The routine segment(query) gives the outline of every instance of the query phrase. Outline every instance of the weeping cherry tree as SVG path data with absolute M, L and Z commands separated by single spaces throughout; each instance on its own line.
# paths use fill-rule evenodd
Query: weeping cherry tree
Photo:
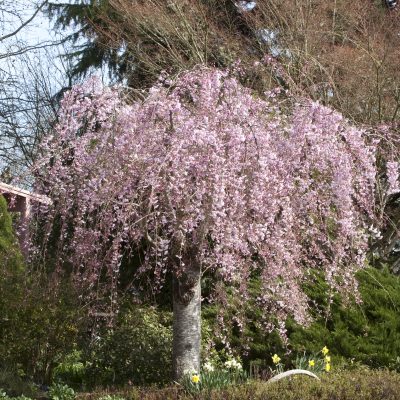
M 173 369 L 176 380 L 189 371 L 200 371 L 200 339 L 201 277 L 204 272 L 213 273 L 216 281 L 224 281 L 245 302 L 247 294 L 246 284 L 252 274 L 258 276 L 262 283 L 262 294 L 257 300 L 261 308 L 272 317 L 283 335 L 285 317 L 292 315 L 301 324 L 307 323 L 307 298 L 301 289 L 312 268 L 323 272 L 331 288 L 346 295 L 357 293 L 354 273 L 364 265 L 367 247 L 367 228 L 373 219 L 376 171 L 375 164 L 375 148 L 364 131 L 352 126 L 338 113 L 317 103 L 305 100 L 295 101 L 283 111 L 274 92 L 266 93 L 263 98 L 256 97 L 229 72 L 206 68 L 198 68 L 169 81 L 164 79 L 151 89 L 144 100 L 127 102 L 121 89 L 104 87 L 95 77 L 68 92 L 63 100 L 55 133 L 45 143 L 45 155 L 38 165 L 38 184 L 53 201 L 45 215 L 50 227 L 57 215 L 59 268 L 68 262 L 80 282 L 94 288 L 99 280 L 107 278 L 111 289 L 117 285 L 120 265 L 124 254 L 140 247 L 144 253 L 137 275 L 151 274 L 154 287 L 161 289 L 167 276 L 173 276 Z

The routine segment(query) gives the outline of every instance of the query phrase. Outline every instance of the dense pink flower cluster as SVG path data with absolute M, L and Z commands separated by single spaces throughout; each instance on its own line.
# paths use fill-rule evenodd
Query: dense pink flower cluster
M 387 173 L 388 189 L 388 194 L 391 194 L 396 193 L 400 191 L 399 184 L 399 163 L 395 161 L 387 161 L 386 166 Z
M 364 266 L 367 244 L 367 227 L 373 217 L 375 175 L 375 147 L 368 144 L 364 132 L 352 126 L 338 113 L 317 103 L 304 100 L 283 113 L 271 92 L 263 99 L 256 97 L 226 71 L 202 68 L 181 75 L 167 86 L 162 83 L 152 88 L 146 100 L 126 103 L 118 90 L 103 87 L 95 78 L 75 87 L 64 96 L 55 135 L 45 144 L 46 156 L 41 162 L 43 189 L 54 201 L 48 212 L 48 221 L 60 214 L 60 249 L 64 255 L 60 260 L 72 262 L 82 281 L 94 284 L 102 268 L 106 268 L 111 279 L 115 284 L 123 252 L 142 247 L 144 258 L 139 272 L 152 271 L 155 286 L 162 286 L 168 270 L 179 276 L 186 268 L 188 252 L 200 262 L 203 270 L 215 271 L 217 277 L 232 285 L 244 297 L 250 274 L 258 274 L 262 280 L 262 294 L 257 301 L 282 321 L 289 312 L 301 323 L 307 320 L 307 300 L 301 289 L 301 283 L 308 278 L 310 269 L 315 268 L 323 271 L 331 287 L 346 293 L 355 293 L 354 271 Z

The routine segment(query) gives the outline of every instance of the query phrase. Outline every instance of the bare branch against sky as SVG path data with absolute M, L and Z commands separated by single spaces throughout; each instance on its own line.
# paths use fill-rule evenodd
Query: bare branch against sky
M 0 42 L 18 34 L 23 28 L 33 21 L 33 20 L 43 8 L 46 3 L 47 5 L 47 0 L 43 2 L 35 9 L 30 17 L 16 26 L 12 26 L 12 31 L 1 36 L 0 37 Z M 7 13 L 7 10 L 2 8 L 1 11 L 3 14 Z M 15 12 L 8 11 L 11 15 L 16 16 Z M 1 2 L 0 5 L 2 4 Z
M 47 0 L 0 0 L 0 180 L 4 178 L 4 171 L 12 179 L 24 177 L 23 181 L 29 181 L 29 168 L 38 153 L 40 139 L 50 131 L 56 117 L 57 95 L 62 89 L 70 85 L 64 62 L 59 54 L 66 51 L 61 45 L 64 41 L 63 37 L 51 31 L 51 24 L 49 20 L 43 13 Z

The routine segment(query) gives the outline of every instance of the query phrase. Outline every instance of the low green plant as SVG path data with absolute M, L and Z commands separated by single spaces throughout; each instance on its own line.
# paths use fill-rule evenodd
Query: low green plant
M 295 360 L 294 363 L 294 368 L 298 369 L 307 370 L 314 373 L 319 374 L 325 371 L 326 365 L 325 361 L 322 357 L 321 359 L 318 354 L 310 355 L 305 354 L 307 353 L 303 353 L 303 355 L 298 355 Z
M 22 395 L 30 397 L 35 397 L 37 394 L 37 388 L 25 375 L 23 371 L 19 366 L 9 367 L 4 366 L 0 368 L 0 386 L 7 395 L 11 397 L 17 397 Z
M 390 369 L 395 370 L 398 372 L 400 371 L 400 356 L 398 356 L 396 357 L 390 361 L 389 366 Z
M 0 388 L 0 400 L 33 400 L 29 397 L 27 397 L 23 395 L 18 396 L 14 397 L 9 396 L 4 390 Z
M 219 390 L 232 385 L 238 385 L 247 381 L 248 377 L 247 373 L 243 368 L 241 362 L 233 358 L 231 358 L 224 363 L 223 366 L 218 365 L 214 365 L 209 362 L 204 364 L 200 374 L 195 373 L 186 374 L 180 383 L 187 393 L 194 394 L 206 391 Z
M 274 367 L 270 369 L 273 375 L 276 375 L 281 373 L 284 372 L 285 365 L 281 362 L 281 359 L 276 353 L 271 357 Z
M 85 371 L 86 373 L 85 365 L 82 361 L 82 351 L 75 349 L 70 353 L 66 354 L 59 362 L 53 370 L 53 380 L 56 381 L 62 382 L 70 386 L 74 387 L 82 385 L 85 377 Z
M 74 400 L 75 398 L 75 393 L 73 389 L 67 385 L 60 383 L 54 383 L 50 386 L 49 391 L 49 396 L 51 400 Z

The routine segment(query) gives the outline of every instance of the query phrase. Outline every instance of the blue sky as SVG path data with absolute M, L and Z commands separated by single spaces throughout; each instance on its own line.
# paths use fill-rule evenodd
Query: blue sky
M 27 25 L 22 28 L 16 35 L 1 40 L 6 35 L 15 31 L 34 14 L 36 2 L 31 0 L 0 0 L 0 99 L 2 105 L 6 107 L 13 107 L 13 104 L 21 104 L 22 109 L 27 94 L 35 85 L 34 73 L 43 74 L 46 80 L 46 85 L 52 94 L 57 93 L 65 84 L 65 69 L 63 65 L 63 60 L 58 56 L 65 50 L 60 46 L 51 45 L 57 43 L 65 36 L 65 32 L 58 33 L 53 31 L 51 21 L 41 12 Z M 4 166 L 8 155 L 13 154 L 18 158 L 18 153 L 10 149 L 14 139 L 7 139 L 7 135 L 0 135 L 0 171 Z M 21 133 L 29 132 L 29 118 L 23 112 L 19 113 L 17 108 L 13 118 L 21 125 Z M 7 127 L 8 119 L 0 118 L 0 128 Z M 15 100 L 7 100 L 11 97 Z

